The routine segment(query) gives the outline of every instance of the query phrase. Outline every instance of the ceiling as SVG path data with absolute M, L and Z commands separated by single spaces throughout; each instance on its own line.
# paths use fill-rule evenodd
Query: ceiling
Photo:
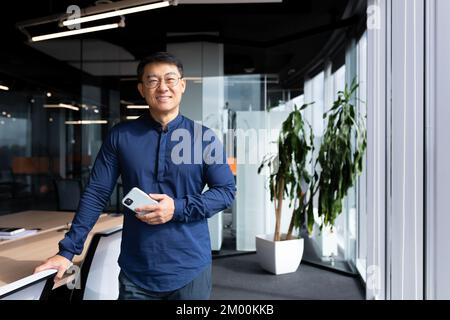
M 30 45 L 25 36 L 15 26 L 18 22 L 65 12 L 68 6 L 74 4 L 84 8 L 94 5 L 94 1 L 54 0 L 42 0 L 30 2 L 15 1 L 9 9 L 8 15 L 0 21 L 5 34 L 0 55 L 0 75 L 75 93 L 74 85 L 80 81 L 115 86 L 120 85 L 121 95 L 124 99 L 133 100 L 137 95 L 134 82 L 120 82 L 120 78 L 134 76 L 137 61 L 152 52 L 165 50 L 167 43 L 199 41 L 224 43 L 224 74 L 229 75 L 250 72 L 255 73 L 279 74 L 282 79 L 281 84 L 290 87 L 299 80 L 288 81 L 290 75 L 302 76 L 297 71 L 305 69 L 329 41 L 336 27 L 343 27 L 340 23 L 345 17 L 344 13 L 348 5 L 359 0 L 285 0 L 281 3 L 188 5 L 169 6 L 165 8 L 127 15 L 125 28 L 114 29 L 77 36 L 40 42 Z M 31 32 L 42 32 L 49 25 L 28 30 Z M 80 55 L 81 49 L 85 53 L 81 62 Z M 82 49 L 79 38 L 83 36 Z

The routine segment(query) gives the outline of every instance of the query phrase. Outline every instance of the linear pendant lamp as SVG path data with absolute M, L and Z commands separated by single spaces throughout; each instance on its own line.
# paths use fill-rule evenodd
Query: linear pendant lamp
M 44 35 L 32 37 L 31 40 L 32 42 L 36 42 L 51 39 L 63 37 L 80 34 L 92 32 L 105 30 L 110 29 L 117 28 L 122 25 L 119 24 L 121 23 L 112 23 L 114 24 L 109 24 L 98 26 L 81 29 L 75 30 L 66 31 L 55 33 Z
M 130 109 L 149 109 L 149 106 L 147 105 L 127 105 L 127 107 L 125 108 Z
M 61 103 L 57 104 L 44 104 L 44 108 L 63 108 L 72 110 L 79 111 L 79 108 L 75 106 L 67 104 Z
M 117 16 L 140 12 L 159 8 L 166 7 L 170 5 L 169 1 L 165 1 L 161 2 L 155 3 L 139 6 L 107 12 L 106 13 L 96 14 L 79 18 L 71 19 L 62 22 L 63 26 L 68 26 L 76 24 L 80 24 L 86 22 L 98 20 Z

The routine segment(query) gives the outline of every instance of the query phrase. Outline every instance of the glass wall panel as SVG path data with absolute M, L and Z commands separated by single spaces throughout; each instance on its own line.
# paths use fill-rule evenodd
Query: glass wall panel
M 14 75 L 5 75 L 0 72 L 0 82 L 7 81 L 10 85 L 8 91 L 0 90 L 0 200 L 0 214 L 31 209 L 42 209 L 55 210 L 59 208 L 56 194 L 55 181 L 62 179 L 74 179 L 81 182 L 83 189 L 86 185 L 92 165 L 109 128 L 120 121 L 120 98 L 118 81 L 104 76 L 115 76 L 113 68 L 104 68 L 106 61 L 113 50 L 102 51 L 102 43 L 79 39 L 64 39 L 30 44 L 35 50 L 52 58 L 43 59 L 43 69 L 51 70 L 53 79 L 49 79 L 48 73 L 34 76 L 46 78 L 41 82 L 23 77 L 14 78 Z M 106 209 L 112 211 L 116 210 L 115 202 L 116 198 L 114 194 Z M 134 66 L 132 72 L 133 76 L 135 72 Z
M 317 214 L 317 195 L 314 202 L 315 222 L 315 228 L 312 238 L 306 241 L 305 253 L 304 258 L 308 261 L 353 274 L 357 273 L 357 266 L 360 273 L 365 273 L 366 240 L 365 236 L 366 212 L 366 171 L 364 166 L 364 171 L 357 181 L 356 185 L 350 189 L 343 205 L 343 211 L 336 219 L 333 233 L 324 228 L 321 233 L 318 227 L 321 223 Z M 349 85 L 356 76 L 360 85 L 357 95 L 356 105 L 364 118 L 366 114 L 365 104 L 367 88 L 366 82 L 367 72 L 367 42 L 365 33 L 360 40 L 351 42 L 347 48 L 345 64 L 332 73 L 333 66 L 329 63 L 325 64 L 324 71 L 312 78 L 306 80 L 304 84 L 305 102 L 316 102 L 306 115 L 313 127 L 315 138 L 316 158 L 319 150 L 323 132 L 326 124 L 322 117 L 323 113 L 331 108 L 333 102 L 337 99 L 339 91 L 343 91 L 346 84 Z
M 236 160 L 236 177 L 237 191 L 235 205 L 233 209 L 233 226 L 236 239 L 236 251 L 255 251 L 255 236 L 259 234 L 273 233 L 275 225 L 274 205 L 270 200 L 270 194 L 267 174 L 258 174 L 258 168 L 265 156 L 277 152 L 277 141 L 281 126 L 296 104 L 299 108 L 304 102 L 304 95 L 295 96 L 298 92 L 278 90 L 273 88 L 278 82 L 277 77 L 270 75 L 239 75 L 224 77 L 226 120 L 228 132 L 225 139 L 228 156 Z M 286 232 L 288 228 L 292 211 L 287 204 L 287 198 L 282 213 L 281 229 Z
M 19 172 L 14 173 L 13 169 L 18 163 L 18 159 L 25 159 L 31 155 L 31 111 L 30 100 L 25 94 L 0 91 L 0 200 L 2 204 L 12 199 L 31 195 L 32 186 L 30 178 L 24 175 L 19 176 Z M 8 212 L 8 206 L 1 205 L 0 208 L 0 213 Z
M 366 272 L 367 244 L 367 200 L 367 160 L 365 156 L 363 161 L 364 165 L 363 171 L 357 182 L 357 213 L 356 217 L 357 221 L 357 231 L 356 262 L 356 266 L 363 279 L 365 280 Z M 357 106 L 360 113 L 361 113 L 365 119 L 367 115 L 367 59 L 367 33 L 364 33 L 357 45 L 357 73 L 360 86 L 358 92 L 358 97 Z

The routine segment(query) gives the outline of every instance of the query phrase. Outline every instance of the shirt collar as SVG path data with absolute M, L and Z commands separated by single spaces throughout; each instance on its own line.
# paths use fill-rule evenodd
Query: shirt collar
M 155 129 L 159 132 L 163 131 L 162 130 L 162 125 L 151 116 L 150 112 L 146 112 L 146 114 L 142 117 L 145 121 L 149 123 L 151 127 Z M 172 120 L 167 124 L 167 130 L 165 131 L 171 131 L 176 128 L 178 127 L 182 120 L 183 117 L 179 112 L 178 115 Z

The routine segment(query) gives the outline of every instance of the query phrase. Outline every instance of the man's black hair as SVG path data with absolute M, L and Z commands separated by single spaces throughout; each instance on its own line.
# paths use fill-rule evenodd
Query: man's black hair
M 183 77 L 183 67 L 182 63 L 178 58 L 171 54 L 167 52 L 156 52 L 142 59 L 139 64 L 137 68 L 138 81 L 142 81 L 142 77 L 144 73 L 144 69 L 146 65 L 153 63 L 165 63 L 175 65 L 178 69 L 180 73 L 181 77 Z

